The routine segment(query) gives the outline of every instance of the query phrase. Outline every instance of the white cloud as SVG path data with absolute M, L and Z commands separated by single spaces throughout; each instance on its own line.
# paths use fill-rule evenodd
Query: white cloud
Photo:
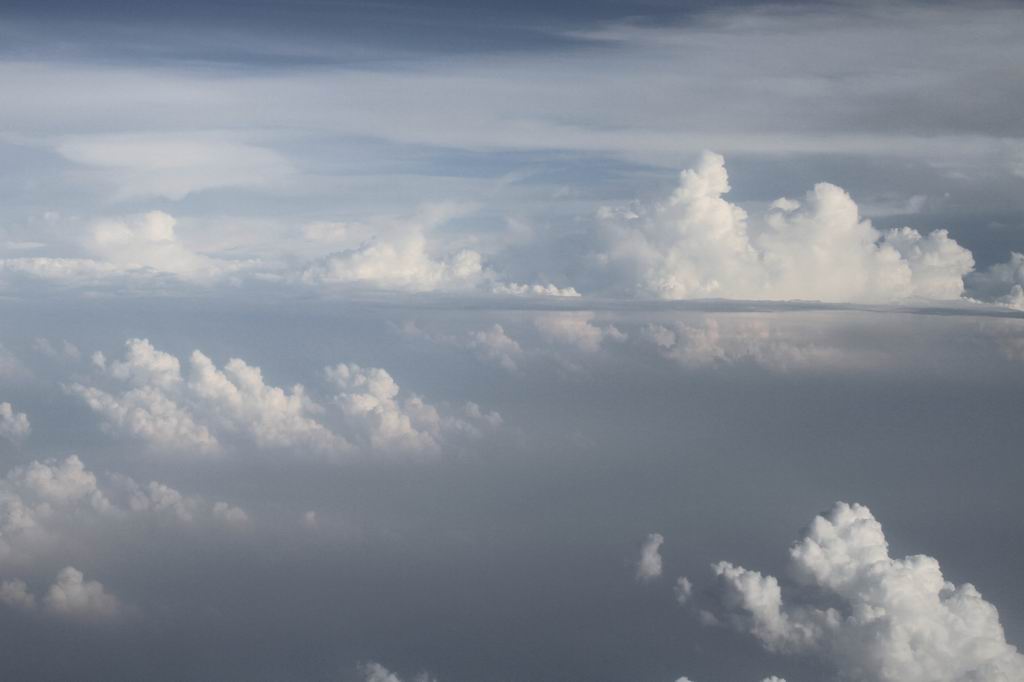
M 575 288 L 571 287 L 560 288 L 554 285 L 506 283 L 495 283 L 492 287 L 492 292 L 497 294 L 521 296 L 542 296 L 565 297 L 580 297 L 579 293 Z
M 0 603 L 23 610 L 30 611 L 35 610 L 36 602 L 35 596 L 29 591 L 27 584 L 23 580 L 17 579 L 3 581 L 0 585 Z
M 261 447 L 284 447 L 292 445 L 307 445 L 318 451 L 332 452 L 346 449 L 347 444 L 312 417 L 321 409 L 307 397 L 301 384 L 289 391 L 265 384 L 260 370 L 239 359 L 231 359 L 222 371 L 206 356 L 197 350 L 191 354 L 189 380 L 184 379 L 178 358 L 155 349 L 146 339 L 129 339 L 124 360 L 109 362 L 109 376 L 136 387 L 119 393 L 108 392 L 92 386 L 73 384 L 67 388 L 105 418 L 108 428 L 125 431 L 157 447 L 205 453 L 219 452 L 223 446 L 215 432 L 223 436 L 242 435 Z
M 1024 310 L 1024 253 L 1013 252 L 1007 262 L 994 265 L 984 272 L 976 273 L 971 279 L 971 294 L 979 298 L 1000 303 L 1019 310 Z
M 216 502 L 212 509 L 213 515 L 224 522 L 233 525 L 243 525 L 249 521 L 249 516 L 244 510 L 236 506 L 230 505 L 225 502 Z
M 760 682 L 787 682 L 784 679 L 776 676 L 771 676 L 764 679 Z M 681 677 L 676 680 L 676 682 L 694 682 L 689 678 L 685 677 Z
M 379 221 L 377 225 L 347 224 L 343 227 L 307 229 L 317 240 L 330 237 L 332 241 L 348 242 L 348 248 L 330 255 L 306 267 L 301 276 L 303 282 L 310 284 L 352 284 L 409 291 L 430 291 L 442 289 L 473 289 L 485 278 L 481 254 L 471 249 L 459 249 L 434 255 L 441 247 L 432 247 L 429 241 L 435 228 L 466 213 L 471 207 L 455 204 L 434 204 L 421 207 L 415 215 L 403 219 Z
M 221 451 L 221 444 L 205 425 L 199 423 L 189 410 L 175 402 L 159 389 L 154 387 L 137 388 L 115 395 L 97 388 L 75 383 L 68 387 L 69 392 L 82 398 L 91 409 L 103 417 L 105 429 L 114 432 L 125 432 L 146 442 L 155 447 L 200 454 L 215 453 Z
M 283 157 L 269 149 L 230 139 L 232 135 L 222 132 L 193 133 L 178 132 L 134 133 L 100 134 L 66 137 L 56 144 L 57 151 L 66 158 L 77 163 L 101 169 L 116 186 L 115 199 L 158 197 L 180 199 L 191 193 L 211 188 L 244 187 L 264 188 L 282 182 L 293 172 L 291 166 Z
M 61 556 L 63 562 L 73 558 L 84 539 L 106 531 L 120 537 L 126 530 L 125 523 L 135 519 L 148 523 L 166 520 L 192 527 L 211 527 L 212 522 L 238 528 L 246 523 L 248 516 L 242 509 L 224 502 L 211 503 L 200 497 L 186 495 L 168 485 L 155 481 L 141 486 L 128 476 L 111 472 L 102 482 L 76 455 L 61 460 L 33 461 L 27 465 L 13 468 L 0 481 L 0 563 L 7 567 L 18 566 L 30 569 L 52 556 Z M 0 600 L 10 603 L 29 601 L 19 590 L 18 580 L 0 587 Z
M 606 339 L 621 341 L 626 339 L 627 335 L 611 324 L 601 326 L 593 324 L 594 314 L 588 311 L 573 311 L 569 312 L 546 313 L 534 318 L 534 324 L 542 336 L 549 341 L 575 346 L 587 352 L 598 352 Z
M 34 350 L 42 354 L 55 359 L 61 358 L 71 360 L 78 360 L 81 354 L 79 349 L 72 343 L 66 340 L 62 341 L 59 348 L 48 339 L 39 337 L 33 340 L 32 346 Z
M 492 427 L 500 424 L 500 416 L 493 412 L 485 414 L 473 403 L 467 403 L 460 413 L 444 413 L 418 396 L 404 393 L 386 370 L 379 368 L 364 368 L 354 364 L 341 363 L 325 369 L 326 378 L 340 391 L 332 399 L 346 418 L 345 423 L 351 433 L 372 449 L 420 452 L 439 452 L 443 435 L 457 433 L 479 435 L 481 427 Z
M 96 511 L 104 511 L 110 508 L 110 504 L 105 495 L 99 490 L 95 474 L 86 470 L 81 460 L 75 455 L 71 455 L 61 462 L 48 461 L 44 462 L 34 461 L 26 466 L 16 468 L 7 475 L 6 479 L 14 488 L 28 493 L 45 502 L 66 505 L 81 502 L 86 503 Z
M 338 390 L 329 400 L 336 409 L 327 409 L 310 397 L 300 383 L 288 390 L 265 383 L 261 370 L 237 358 L 230 359 L 222 369 L 198 349 L 190 354 L 187 380 L 178 358 L 156 349 L 146 339 L 129 339 L 124 359 L 94 364 L 101 373 L 100 381 L 114 380 L 114 388 L 108 389 L 76 383 L 65 388 L 103 417 L 106 430 L 128 433 L 165 452 L 221 453 L 239 439 L 263 449 L 285 448 L 335 457 L 352 451 L 354 440 L 364 449 L 438 452 L 445 435 L 479 435 L 483 429 L 500 424 L 500 415 L 484 412 L 472 402 L 455 409 L 441 409 L 412 394 L 404 393 L 386 370 L 343 363 L 325 370 L 325 378 Z
M 778 579 L 725 562 L 714 564 L 721 611 L 708 622 L 723 622 L 758 639 L 769 650 L 782 653 L 815 654 L 832 664 L 842 678 L 863 682 L 1001 682 L 1024 678 L 1024 657 L 1006 641 L 996 610 L 970 583 L 957 586 L 944 579 L 936 559 L 922 555 L 892 559 L 880 524 L 865 506 L 837 503 L 828 515 L 816 517 L 804 536 L 790 549 L 790 570 L 795 580 L 784 595 Z
M 307 396 L 302 385 L 297 384 L 289 391 L 265 384 L 259 367 L 250 366 L 241 359 L 231 358 L 221 372 L 210 359 L 197 350 L 190 357 L 191 369 L 187 390 L 190 395 L 199 401 L 208 414 L 220 427 L 233 432 L 246 433 L 261 447 L 286 447 L 305 445 L 322 452 L 343 451 L 349 446 L 344 439 L 334 434 L 314 418 L 322 409 Z
M 0 259 L 0 272 L 9 279 L 21 276 L 61 284 L 91 286 L 120 284 L 132 286 L 155 286 L 161 276 L 171 275 L 184 281 L 210 284 L 236 272 L 256 268 L 258 261 L 217 258 L 194 251 L 178 238 L 175 228 L 177 220 L 163 210 L 144 213 L 96 220 L 90 224 L 82 237 L 74 242 L 74 247 L 88 257 L 41 256 Z
M 495 362 L 505 369 L 513 372 L 517 369 L 517 363 L 525 353 L 518 342 L 507 334 L 500 324 L 495 323 L 489 328 L 470 332 L 466 345 L 473 350 L 481 357 Z
M 49 612 L 60 616 L 87 619 L 110 619 L 122 615 L 124 608 L 117 598 L 108 592 L 99 581 L 85 580 L 83 573 L 73 567 L 67 566 L 58 573 L 56 580 L 47 593 L 43 601 L 44 609 Z
M 8 402 L 0 402 L 0 437 L 15 442 L 19 442 L 25 439 L 31 432 L 31 426 L 29 418 L 25 413 L 15 411 L 12 405 Z
M 83 246 L 101 262 L 112 264 L 120 270 L 150 269 L 157 272 L 170 273 L 187 279 L 208 280 L 255 264 L 250 261 L 234 261 L 213 258 L 190 250 L 178 239 L 175 229 L 176 219 L 163 211 L 151 211 L 147 213 L 120 218 L 95 221 Z
M 963 277 L 973 269 L 973 257 L 941 230 L 923 236 L 909 227 L 880 233 L 860 213 L 851 197 L 837 186 L 819 182 L 807 196 L 804 204 L 790 199 L 775 201 L 759 231 L 749 224 L 746 211 L 723 198 L 730 189 L 723 157 L 706 152 L 697 168 L 681 172 L 679 187 L 666 202 L 649 207 L 637 206 L 627 209 L 602 209 L 602 248 L 596 257 L 636 295 L 672 299 L 702 298 L 789 299 L 885 302 L 910 298 L 959 299 L 963 292 Z
M 19 361 L 17 357 L 0 343 L 0 378 L 4 378 L 9 380 L 25 378 L 29 373 L 26 367 Z M 2 263 L 0 263 L 0 270 L 2 270 Z
M 653 533 L 648 535 L 641 549 L 641 556 L 637 564 L 636 573 L 637 579 L 643 581 L 649 581 L 661 576 L 663 571 L 662 558 L 660 554 L 660 548 L 664 542 L 664 538 L 661 534 Z
M 693 587 L 692 583 L 686 576 L 678 578 L 674 587 L 674 592 L 678 603 L 684 605 L 689 601 L 692 596 L 693 591 Z
M 693 368 L 747 362 L 770 369 L 783 371 L 817 367 L 856 367 L 876 363 L 881 359 L 875 354 L 842 344 L 843 338 L 827 339 L 823 327 L 787 326 L 775 318 L 746 316 L 707 316 L 691 321 L 677 320 L 666 324 L 650 323 L 641 328 L 640 337 L 656 346 L 663 356 L 684 366 Z
M 449 334 L 423 329 L 415 321 L 406 321 L 401 328 L 402 333 L 409 337 L 426 340 L 435 343 L 453 346 L 471 351 L 482 360 L 495 363 L 509 371 L 516 371 L 521 361 L 527 357 L 527 353 L 516 339 L 509 335 L 501 324 L 495 323 L 484 329 L 470 330 L 463 334 Z
M 343 248 L 306 266 L 299 277 L 308 285 L 340 284 L 415 292 L 438 291 L 470 291 L 489 292 L 501 295 L 573 297 L 580 295 L 573 287 L 561 288 L 551 284 L 524 284 L 503 281 L 485 265 L 485 256 L 475 248 L 453 245 L 458 240 L 451 237 L 445 243 L 437 228 L 472 211 L 473 206 L 448 202 L 423 205 L 412 215 L 399 218 L 382 218 L 368 222 L 316 222 L 306 225 L 302 233 L 309 240 L 335 245 Z M 482 235 L 474 235 L 468 242 L 477 242 Z
M 378 663 L 372 662 L 360 667 L 364 677 L 364 682 L 402 682 L 402 679 L 397 675 Z M 417 675 L 413 678 L 413 682 L 436 682 L 436 680 L 428 674 L 424 672 Z

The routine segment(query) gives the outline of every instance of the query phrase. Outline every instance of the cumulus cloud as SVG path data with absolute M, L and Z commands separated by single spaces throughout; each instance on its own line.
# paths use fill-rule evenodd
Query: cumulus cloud
M 440 333 L 421 328 L 416 322 L 409 321 L 402 325 L 401 330 L 404 335 L 414 338 L 427 340 L 434 343 L 448 345 L 471 351 L 482 360 L 495 363 L 509 371 L 516 371 L 521 361 L 528 355 L 519 342 L 507 333 L 503 325 L 496 323 L 487 328 L 470 330 L 463 334 L 454 334 Z
M 70 525 L 82 521 L 89 523 L 115 522 L 126 515 L 149 514 L 152 518 L 167 517 L 183 523 L 191 523 L 206 519 L 224 520 L 232 523 L 243 522 L 248 517 L 243 510 L 223 502 L 210 503 L 199 497 L 186 495 L 166 484 L 154 480 L 143 486 L 128 476 L 116 473 L 110 474 L 105 484 L 74 454 L 62 460 L 35 461 L 12 469 L 0 480 L 0 559 L 17 558 L 28 561 L 40 548 L 61 546 L 60 539 Z
M 438 228 L 452 220 L 468 213 L 473 207 L 454 203 L 423 205 L 414 215 L 396 219 L 381 219 L 372 224 L 357 222 L 328 223 L 320 222 L 307 225 L 303 232 L 307 239 L 334 244 L 343 248 L 306 266 L 301 274 L 301 281 L 310 285 L 343 284 L 414 292 L 437 291 L 480 291 L 504 295 L 574 297 L 580 294 L 572 287 L 560 288 L 551 284 L 525 284 L 504 281 L 492 270 L 485 265 L 485 257 L 479 250 L 442 243 L 437 234 Z
M 86 249 L 102 262 L 112 264 L 122 270 L 149 269 L 157 272 L 170 273 L 189 279 L 210 279 L 247 266 L 253 266 L 252 262 L 217 259 L 190 250 L 178 238 L 175 231 L 176 219 L 163 211 L 152 211 L 147 213 L 116 219 L 104 219 L 93 224 L 89 236 L 85 242 Z
M 827 366 L 857 366 L 879 361 L 874 354 L 826 338 L 822 327 L 789 327 L 770 317 L 761 318 L 745 315 L 740 317 L 727 316 L 717 317 L 705 316 L 691 320 L 677 320 L 666 323 L 648 323 L 640 329 L 640 338 L 656 347 L 661 355 L 684 366 L 692 368 L 741 363 L 752 363 L 765 368 L 782 371 Z
M 190 354 L 187 378 L 177 357 L 156 349 L 147 339 L 129 339 L 124 359 L 94 363 L 104 380 L 114 380 L 115 388 L 107 389 L 75 382 L 66 388 L 104 418 L 105 429 L 135 436 L 157 449 L 205 454 L 222 452 L 237 439 L 264 449 L 296 449 L 333 457 L 352 451 L 354 442 L 366 449 L 437 452 L 445 435 L 465 434 L 479 435 L 483 429 L 500 424 L 500 415 L 484 412 L 472 402 L 455 409 L 440 409 L 414 394 L 404 393 L 386 370 L 343 363 L 325 370 L 325 378 L 337 391 L 328 399 L 331 410 L 309 396 L 300 383 L 287 390 L 266 383 L 260 369 L 234 357 L 221 368 L 197 349 Z
M 34 595 L 30 592 L 26 583 L 20 579 L 7 580 L 0 583 L 0 603 L 5 605 L 23 610 L 30 611 L 34 610 L 36 605 L 36 600 Z
M 882 527 L 865 506 L 837 503 L 828 514 L 816 517 L 804 535 L 790 550 L 790 569 L 793 579 L 785 594 L 777 578 L 724 562 L 715 563 L 717 612 L 707 616 L 704 622 L 720 622 L 753 636 L 772 652 L 817 655 L 831 664 L 842 678 L 864 682 L 1003 682 L 1024 678 L 1024 657 L 1006 641 L 997 611 L 969 582 L 958 586 L 945 580 L 936 559 L 921 554 L 900 559 L 890 557 Z
M 574 297 L 579 297 L 580 293 L 573 287 L 567 287 L 561 288 L 551 284 L 520 284 L 512 282 L 508 283 L 503 283 L 499 282 L 492 285 L 491 292 L 498 294 L 521 296 L 526 296 L 530 295 L 537 296 Z
M 62 460 L 35 461 L 12 469 L 0 479 L 0 562 L 5 572 L 17 567 L 29 571 L 48 564 L 56 555 L 63 562 L 77 558 L 82 539 L 106 532 L 122 537 L 130 520 L 196 527 L 213 524 L 237 527 L 248 522 L 248 515 L 240 508 L 222 501 L 211 503 L 200 497 L 187 495 L 157 480 L 142 486 L 124 474 L 110 473 L 102 480 L 86 468 L 77 456 L 71 455 Z M 130 611 L 99 582 L 87 580 L 79 570 L 69 566 L 62 570 L 41 600 L 43 612 L 51 615 L 81 619 L 111 619 Z M 27 611 L 36 610 L 37 598 L 20 577 L 0 582 L 0 604 Z
M 678 578 L 674 587 L 674 592 L 678 603 L 684 605 L 689 601 L 692 596 L 693 591 L 693 587 L 692 583 L 686 576 Z
M 365 682 L 403 682 L 400 677 L 380 664 L 375 662 L 371 662 L 360 667 L 364 677 Z M 420 673 L 413 678 L 413 682 L 436 682 L 436 680 L 427 673 Z
M 354 364 L 341 363 L 325 370 L 326 377 L 339 391 L 332 399 L 344 416 L 350 433 L 374 449 L 425 452 L 432 453 L 440 450 L 442 435 L 455 432 L 478 434 L 483 427 L 500 425 L 501 419 L 497 413 L 483 413 L 477 405 L 469 402 L 459 414 L 444 413 L 415 394 L 405 394 L 387 371 L 380 368 L 364 368 Z
M 82 572 L 70 566 L 61 570 L 43 600 L 44 610 L 60 616 L 84 619 L 112 619 L 122 614 L 123 607 L 119 599 L 108 592 L 100 582 L 92 580 L 86 580 Z
M 784 679 L 776 676 L 771 676 L 764 679 L 760 682 L 787 682 Z M 685 677 L 681 677 L 676 680 L 676 682 L 694 682 L 689 678 Z
M 983 272 L 976 273 L 970 280 L 970 294 L 984 300 L 997 302 L 1019 310 L 1024 310 L 1024 253 L 1013 252 L 1007 262 L 996 264 Z
M 78 360 L 81 355 L 80 351 L 76 345 L 64 339 L 60 344 L 59 347 L 48 339 L 40 337 L 33 340 L 32 347 L 35 351 L 54 359 Z
M 628 336 L 612 324 L 602 325 L 594 324 L 594 313 L 587 311 L 572 311 L 543 314 L 535 318 L 534 325 L 545 340 L 576 347 L 587 352 L 598 352 L 605 340 L 624 341 Z
M 467 346 L 477 352 L 479 356 L 495 362 L 505 369 L 512 371 L 517 370 L 517 363 L 524 354 L 523 349 L 517 341 L 508 335 L 500 324 L 495 323 L 491 327 L 481 330 L 470 332 Z
M 155 285 L 161 276 L 170 276 L 193 283 L 211 283 L 231 274 L 256 267 L 258 261 L 217 258 L 194 251 L 178 238 L 175 228 L 177 220 L 163 210 L 93 221 L 74 247 L 83 254 L 77 257 L 57 256 L 42 256 L 0 259 L 0 272 L 8 279 L 22 277 L 68 285 L 93 286 L 120 284 L 133 288 Z
M 637 564 L 636 573 L 637 580 L 646 581 L 652 580 L 661 576 L 663 571 L 662 558 L 660 554 L 660 548 L 664 542 L 664 538 L 661 534 L 653 533 L 648 535 L 641 549 L 641 556 Z
M 25 413 L 15 411 L 12 405 L 8 402 L 0 402 L 0 438 L 4 438 L 10 441 L 19 442 L 25 439 L 31 432 L 31 426 L 29 418 Z
M 783 198 L 773 203 L 762 225 L 751 226 L 745 210 L 723 198 L 730 189 L 723 156 L 706 152 L 697 168 L 681 172 L 680 185 L 665 203 L 621 209 L 601 209 L 602 245 L 596 260 L 615 273 L 625 288 L 638 295 L 670 299 L 704 298 L 789 299 L 886 302 L 909 298 L 958 299 L 963 294 L 963 277 L 974 268 L 973 256 L 940 230 L 924 235 L 908 227 L 881 233 L 860 216 L 857 205 L 843 189 L 828 183 L 818 183 L 802 202 Z
M 429 241 L 435 228 L 469 211 L 471 207 L 455 204 L 436 204 L 421 207 L 415 215 L 399 220 L 381 221 L 376 227 L 360 223 L 335 225 L 330 229 L 318 224 L 316 229 L 307 228 L 307 235 L 323 240 L 339 241 L 347 247 L 307 266 L 301 274 L 302 281 L 308 284 L 354 284 L 410 291 L 429 291 L 441 289 L 471 289 L 480 284 L 485 275 L 481 253 L 471 249 L 461 249 L 439 253 L 444 250 Z
M 124 359 L 108 363 L 106 374 L 132 387 L 122 392 L 111 392 L 77 383 L 68 386 L 70 392 L 81 397 L 89 407 L 104 417 L 107 428 L 129 433 L 157 447 L 205 453 L 222 451 L 220 439 L 214 434 L 239 435 L 262 447 L 308 446 L 319 451 L 346 450 L 346 442 L 317 421 L 314 416 L 321 409 L 306 396 L 302 385 L 297 385 L 290 391 L 265 384 L 259 369 L 232 358 L 222 370 L 197 349 L 190 357 L 190 371 L 187 380 L 183 375 L 179 358 L 156 349 L 146 339 L 129 339 Z

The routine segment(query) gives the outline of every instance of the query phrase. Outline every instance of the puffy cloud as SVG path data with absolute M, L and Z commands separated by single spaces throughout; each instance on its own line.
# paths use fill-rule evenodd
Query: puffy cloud
M 402 682 L 402 679 L 397 675 L 378 663 L 372 662 L 360 667 L 364 677 L 365 682 Z M 420 673 L 413 678 L 414 682 L 436 682 L 436 680 L 427 673 Z
M 801 654 L 815 653 L 835 667 L 842 678 L 864 682 L 1002 682 L 1024 678 L 1024 657 L 1006 641 L 996 610 L 970 583 L 957 586 L 945 580 L 935 559 L 924 555 L 892 558 L 881 526 L 865 506 L 839 503 L 826 515 L 816 517 L 803 537 L 790 549 L 790 570 L 794 579 L 784 596 L 778 579 L 725 562 L 714 564 L 719 611 L 705 622 L 722 622 L 754 636 L 770 651 Z
M 496 293 L 501 295 L 574 297 L 580 294 L 572 287 L 560 288 L 551 284 L 524 284 L 503 281 L 485 265 L 485 256 L 475 249 L 441 244 L 435 233 L 440 226 L 469 212 L 472 206 L 452 203 L 422 205 L 413 215 L 397 219 L 380 219 L 370 224 L 358 222 L 313 223 L 303 228 L 306 239 L 346 247 L 306 266 L 301 274 L 301 282 L 312 285 L 343 284 L 414 292 L 437 291 L 475 291 Z
M 93 224 L 90 234 L 84 245 L 87 250 L 102 262 L 112 264 L 121 270 L 149 269 L 157 272 L 170 273 L 189 279 L 208 279 L 252 265 L 252 262 L 234 261 L 213 258 L 191 251 L 177 237 L 175 231 L 176 220 L 170 215 L 162 211 L 152 211 L 147 213 L 116 219 L 104 219 Z
M 212 508 L 212 512 L 215 517 L 229 524 L 236 525 L 246 524 L 249 520 L 249 516 L 244 510 L 239 507 L 231 505 L 225 502 L 216 502 Z
M 518 341 L 507 333 L 501 324 L 495 323 L 484 329 L 470 330 L 463 334 L 447 334 L 423 329 L 415 322 L 409 321 L 402 325 L 401 330 L 403 334 L 409 337 L 426 340 L 435 343 L 453 346 L 471 351 L 482 360 L 495 363 L 509 371 L 517 371 L 519 364 L 527 355 Z
M 764 679 L 760 682 L 787 682 L 784 679 L 776 676 L 771 676 Z M 676 680 L 676 682 L 694 682 L 689 678 L 685 677 L 681 677 Z
M 364 368 L 354 364 L 341 363 L 325 370 L 326 377 L 339 391 L 332 400 L 340 408 L 350 432 L 374 449 L 428 452 L 439 452 L 443 434 L 460 432 L 476 435 L 482 426 L 497 426 L 501 421 L 497 413 L 483 413 L 477 405 L 468 402 L 460 414 L 443 414 L 435 407 L 413 394 L 405 394 L 387 371 L 380 368 Z
M 325 226 L 308 227 L 306 232 L 315 238 L 347 243 L 348 248 L 329 255 L 305 268 L 301 275 L 302 281 L 308 284 L 352 284 L 410 291 L 431 291 L 441 289 L 470 289 L 476 287 L 485 276 L 481 253 L 470 249 L 459 249 L 436 256 L 428 239 L 434 229 L 452 219 L 465 214 L 470 209 L 466 205 L 450 204 L 423 205 L 414 215 L 402 220 L 385 220 L 374 226 L 359 223 Z
M 375 662 L 371 662 L 365 666 L 363 671 L 365 675 L 365 682 L 401 682 L 400 678 L 383 666 Z
M 987 271 L 976 273 L 970 280 L 970 293 L 979 298 L 1003 304 L 1024 311 L 1024 253 L 1013 252 L 1007 262 L 993 265 Z
M 730 189 L 723 157 L 706 152 L 697 168 L 681 172 L 680 185 L 666 202 L 649 207 L 601 210 L 603 248 L 597 260 L 617 273 L 635 294 L 670 299 L 702 298 L 791 299 L 817 299 L 831 301 L 893 301 L 907 298 L 956 299 L 963 294 L 963 277 L 973 269 L 973 256 L 940 230 L 924 236 L 909 227 L 881 233 L 859 215 L 858 207 L 844 190 L 828 183 L 819 183 L 808 193 L 804 204 L 787 198 L 774 202 L 759 231 L 749 225 L 746 211 L 723 198 Z
M 66 340 L 62 341 L 59 348 L 47 338 L 37 338 L 33 340 L 32 347 L 36 351 L 51 358 L 62 358 L 70 360 L 78 360 L 81 355 L 80 350 L 72 343 Z
M 857 366 L 878 360 L 873 354 L 846 346 L 836 345 L 824 337 L 822 328 L 787 327 L 776 319 L 745 316 L 719 318 L 706 316 L 692 321 L 678 320 L 666 324 L 650 323 L 641 328 L 640 337 L 656 346 L 663 356 L 687 367 L 702 367 L 745 362 L 776 370 L 789 370 L 825 366 Z
M 663 571 L 662 558 L 660 554 L 660 548 L 664 542 L 664 538 L 661 534 L 653 533 L 648 535 L 641 549 L 641 556 L 637 564 L 636 573 L 637 580 L 648 581 L 661 576 Z
M 414 291 L 431 291 L 441 289 L 463 289 L 475 287 L 483 275 L 482 257 L 478 252 L 466 249 L 440 259 L 432 257 L 427 251 L 426 240 L 422 234 L 414 233 L 401 240 L 375 241 L 352 250 L 333 254 L 305 269 L 302 274 L 302 281 L 311 284 L 350 283 L 370 285 L 376 287 Z
M 510 371 L 517 370 L 517 362 L 524 354 L 523 350 L 518 342 L 507 334 L 500 324 L 495 323 L 489 328 L 470 332 L 467 346 L 477 352 L 479 356 L 497 363 L 502 367 Z
M 106 497 L 98 488 L 96 476 L 86 469 L 81 460 L 75 455 L 71 455 L 61 462 L 50 461 L 44 462 L 34 461 L 27 466 L 14 469 L 7 475 L 6 480 L 16 489 L 27 492 L 39 499 L 49 503 L 64 505 L 80 502 L 85 502 L 95 510 L 102 511 L 109 509 L 110 504 Z
M 100 582 L 92 580 L 85 580 L 83 573 L 73 567 L 67 566 L 58 573 L 56 580 L 47 593 L 43 601 L 44 607 L 48 612 L 66 617 L 86 619 L 110 619 L 122 615 L 123 607 L 118 598 L 108 592 Z
M 587 352 L 597 352 L 605 339 L 624 341 L 628 336 L 612 324 L 601 326 L 593 324 L 594 314 L 588 311 L 573 311 L 544 314 L 535 318 L 534 325 L 543 337 L 549 341 L 575 346 Z
M 34 610 L 36 605 L 36 600 L 34 595 L 30 592 L 26 583 L 22 580 L 18 579 L 3 581 L 0 585 L 0 602 L 8 606 L 29 611 Z
M 187 379 L 178 358 L 158 350 L 146 339 L 129 339 L 124 359 L 94 363 L 105 379 L 117 380 L 120 389 L 109 390 L 77 383 L 66 388 L 104 418 L 106 429 L 131 434 L 159 449 L 203 453 L 223 452 L 232 439 L 241 439 L 264 449 L 289 448 L 334 457 L 351 451 L 353 439 L 367 449 L 437 452 L 445 434 L 479 434 L 482 428 L 500 424 L 500 415 L 482 412 L 473 402 L 455 410 L 440 410 L 418 396 L 404 393 L 386 370 L 342 363 L 325 371 L 326 378 L 338 391 L 329 400 L 337 409 L 329 410 L 309 397 L 300 383 L 288 390 L 265 383 L 261 370 L 235 357 L 220 368 L 198 349 L 190 355 Z
M 31 433 L 31 426 L 29 418 L 25 413 L 15 411 L 12 405 L 8 402 L 0 402 L 0 437 L 16 442 L 23 440 Z
M 108 428 L 125 431 L 155 446 L 205 453 L 221 451 L 223 445 L 213 432 L 225 435 L 242 435 L 262 447 L 308 446 L 319 451 L 343 450 L 348 446 L 343 439 L 333 434 L 313 417 L 321 409 L 307 398 L 301 384 L 289 391 L 265 384 L 259 369 L 239 359 L 231 359 L 222 371 L 205 355 L 196 350 L 190 357 L 190 373 L 186 382 L 178 358 L 156 349 L 146 339 L 129 339 L 124 360 L 104 363 L 110 376 L 135 387 L 120 393 L 111 393 L 92 386 L 73 384 L 67 390 L 79 396 L 95 411 L 105 417 Z
M 176 219 L 162 210 L 114 218 L 104 218 L 94 221 L 75 246 L 85 257 L 43 256 L 0 259 L 0 273 L 12 277 L 26 277 L 70 285 L 95 286 L 119 283 L 131 287 L 146 287 L 158 284 L 161 276 L 170 275 L 189 282 L 210 283 L 230 274 L 257 266 L 257 261 L 215 258 L 192 250 L 179 239 L 175 231 Z
M 19 361 L 17 357 L 0 343 L 0 378 L 11 379 L 17 379 L 26 377 L 29 373 L 25 366 Z M 2 270 L 2 262 L 0 262 L 0 270 Z
M 307 396 L 303 387 L 297 383 L 289 392 L 278 387 L 268 386 L 263 380 L 261 371 L 236 358 L 229 360 L 222 371 L 217 369 L 213 362 L 199 351 L 194 351 L 190 357 L 191 370 L 188 386 L 188 393 L 199 401 L 221 428 L 234 432 L 248 433 L 258 445 L 265 447 L 307 446 L 325 452 L 344 450 L 349 446 L 344 439 L 334 434 L 312 417 L 322 409 Z
M 692 596 L 693 590 L 692 582 L 685 576 L 683 577 L 679 577 L 675 583 L 674 590 L 677 602 L 682 605 L 686 604 Z
M 530 296 L 579 297 L 579 292 L 573 287 L 569 287 L 561 288 L 551 284 L 543 285 L 539 284 L 497 283 L 492 286 L 492 292 L 498 294 L 521 296 Z
M 189 410 L 175 402 L 157 387 L 140 387 L 115 395 L 97 388 L 75 383 L 68 387 L 69 392 L 82 398 L 89 407 L 104 418 L 106 430 L 126 432 L 154 446 L 201 454 L 220 452 L 221 445 L 205 425 L 200 424 Z

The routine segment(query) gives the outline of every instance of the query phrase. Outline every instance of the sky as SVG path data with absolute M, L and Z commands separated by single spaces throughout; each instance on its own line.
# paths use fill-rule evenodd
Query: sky
M 0 621 L 2 679 L 428 682 L 1014 682 L 1024 679 L 1024 539 L 1020 529 L 1024 385 L 1024 93 L 1024 7 L 1014 3 L 872 2 L 349 2 L 338 1 L 10 2 L 0 6 Z

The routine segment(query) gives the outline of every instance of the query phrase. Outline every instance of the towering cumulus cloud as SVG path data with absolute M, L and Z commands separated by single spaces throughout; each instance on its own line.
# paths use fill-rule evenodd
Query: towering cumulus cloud
M 839 503 L 826 515 L 816 517 L 805 534 L 790 550 L 790 568 L 795 582 L 784 596 L 778 579 L 725 562 L 714 564 L 719 613 L 704 612 L 704 621 L 726 623 L 757 638 L 769 651 L 798 654 L 814 653 L 832 663 L 841 678 L 863 682 L 1007 682 L 1024 679 L 1024 656 L 1006 642 L 996 609 L 969 583 L 957 586 L 945 580 L 936 559 L 922 555 L 892 559 L 880 524 L 865 506 Z
M 723 198 L 730 189 L 723 156 L 707 152 L 696 169 L 682 171 L 680 185 L 666 203 L 628 209 L 601 209 L 603 248 L 597 259 L 615 272 L 624 287 L 639 295 L 671 299 L 719 297 L 728 298 L 885 302 L 909 298 L 959 299 L 964 291 L 963 277 L 975 266 L 972 255 L 941 230 L 925 235 L 907 227 L 881 233 L 859 214 L 857 205 L 843 189 L 828 183 L 817 184 L 802 203 L 791 199 L 775 200 L 762 224 L 752 225 L 745 210 Z

